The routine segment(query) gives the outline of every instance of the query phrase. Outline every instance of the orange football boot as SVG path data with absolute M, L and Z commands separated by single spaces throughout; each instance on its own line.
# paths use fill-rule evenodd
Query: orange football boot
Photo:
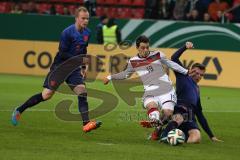
M 85 132 L 89 132 L 95 129 L 96 129 L 101 126 L 102 122 L 100 121 L 91 121 L 89 122 L 85 125 L 83 127 L 83 131 Z

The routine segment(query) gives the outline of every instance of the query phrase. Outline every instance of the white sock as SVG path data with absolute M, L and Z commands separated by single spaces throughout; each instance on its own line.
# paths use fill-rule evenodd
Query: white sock
M 160 112 L 157 110 L 155 110 L 153 111 L 149 113 L 148 112 L 149 119 L 154 121 L 158 120 L 159 122 L 160 118 Z

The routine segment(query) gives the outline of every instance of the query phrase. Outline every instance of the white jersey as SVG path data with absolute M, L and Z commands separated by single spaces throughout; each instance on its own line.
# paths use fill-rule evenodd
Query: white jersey
M 188 70 L 184 68 L 176 63 L 170 60 L 165 57 L 165 54 L 160 51 L 150 51 L 150 54 L 145 58 L 140 58 L 139 56 L 135 56 L 131 58 L 128 62 L 127 67 L 125 70 L 119 73 L 109 76 L 108 79 L 123 79 L 127 78 L 131 76 L 133 72 L 137 72 L 137 73 L 141 79 L 142 83 L 143 83 L 145 92 L 144 97 L 147 96 L 157 96 L 162 95 L 169 92 L 173 89 L 173 86 L 171 81 L 168 76 L 165 72 L 162 65 L 163 63 L 173 70 L 183 74 L 187 74 Z

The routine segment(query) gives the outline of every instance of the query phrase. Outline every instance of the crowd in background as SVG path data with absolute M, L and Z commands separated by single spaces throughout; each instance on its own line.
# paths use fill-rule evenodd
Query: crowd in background
M 156 19 L 171 19 L 176 20 L 199 21 L 204 21 L 208 22 L 210 21 L 217 22 L 221 21 L 224 12 L 225 12 L 224 17 L 227 21 L 236 22 L 240 22 L 240 0 L 149 0 L 146 6 L 145 14 L 145 18 Z
M 138 14 L 139 7 L 131 6 L 121 5 L 117 4 L 106 3 L 108 0 L 78 0 L 73 1 L 69 0 L 57 0 L 53 1 L 35 0 L 16 0 L 8 1 L 0 0 L 0 13 L 14 13 L 18 14 L 23 13 L 42 14 L 61 15 L 74 15 L 76 9 L 79 5 L 83 5 L 88 8 L 92 16 L 99 16 L 115 14 L 112 18 L 141 18 L 150 19 L 179 20 L 194 21 L 217 22 L 221 22 L 224 17 L 225 22 L 240 22 L 240 0 L 145 0 L 143 6 L 140 6 L 144 12 L 142 15 L 135 17 L 124 13 L 124 17 L 113 17 L 116 15 L 115 12 L 129 12 L 129 10 L 121 9 L 125 7 L 135 9 L 132 14 Z M 106 10 L 102 12 L 97 11 L 102 8 L 107 9 L 111 8 L 115 9 L 118 8 L 118 10 Z M 117 1 L 125 1 L 123 0 L 114 0 Z M 128 0 L 129 2 L 134 0 Z M 112 3 L 115 1 L 111 0 Z

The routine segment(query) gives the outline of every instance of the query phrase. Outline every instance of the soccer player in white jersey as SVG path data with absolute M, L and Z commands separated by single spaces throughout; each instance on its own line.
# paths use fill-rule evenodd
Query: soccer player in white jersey
M 166 119 L 170 117 L 173 113 L 174 107 L 177 101 L 176 96 L 175 90 L 173 86 L 171 81 L 168 76 L 165 72 L 162 65 L 163 64 L 177 72 L 184 74 L 188 74 L 188 70 L 182 67 L 176 63 L 166 58 L 164 53 L 158 50 L 154 51 L 149 51 L 149 40 L 145 35 L 139 36 L 136 40 L 136 48 L 138 51 L 137 55 L 133 57 L 128 61 L 127 68 L 123 71 L 119 73 L 107 76 L 103 81 L 104 84 L 108 84 L 110 80 L 121 80 L 130 77 L 133 72 L 135 72 L 139 75 L 144 86 L 143 104 L 147 111 L 148 116 L 151 122 L 161 122 L 162 119 Z M 160 117 L 160 110 L 162 110 L 164 116 Z

